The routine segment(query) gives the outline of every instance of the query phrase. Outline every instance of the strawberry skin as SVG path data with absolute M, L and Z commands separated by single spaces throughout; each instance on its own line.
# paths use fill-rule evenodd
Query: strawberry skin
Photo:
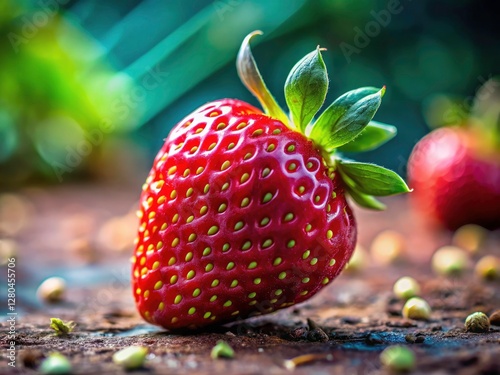
M 415 207 L 424 214 L 427 220 L 437 223 L 452 230 L 469 223 L 477 224 L 492 229 L 500 227 L 500 156 L 481 157 L 474 146 L 475 140 L 470 131 L 459 128 L 441 128 L 432 132 L 418 142 L 413 151 L 409 161 L 408 168 L 410 184 L 414 189 L 412 196 Z
M 311 297 L 338 275 L 350 257 L 355 246 L 356 228 L 351 210 L 347 203 L 340 178 L 326 164 L 311 140 L 244 102 L 226 99 L 206 104 L 184 119 L 173 129 L 156 158 L 143 190 L 139 214 L 140 226 L 133 262 L 133 289 L 138 310 L 147 321 L 169 329 L 194 328 L 274 311 L 303 301 Z
M 250 40 L 262 32 L 254 31 L 243 40 L 237 59 L 237 71 L 243 83 L 259 101 L 264 112 L 240 100 L 224 99 L 206 104 L 181 121 L 170 133 L 155 160 L 142 192 L 138 214 L 140 222 L 132 264 L 132 286 L 137 307 L 144 320 L 171 330 L 192 329 L 272 312 L 307 300 L 332 281 L 343 270 L 355 247 L 357 230 L 354 218 L 346 199 L 347 194 L 362 207 L 380 210 L 385 207 L 376 197 L 410 192 L 408 186 L 395 172 L 374 164 L 357 162 L 342 156 L 342 151 L 359 152 L 375 149 L 396 135 L 396 127 L 371 120 L 381 104 L 386 88 L 364 87 L 349 91 L 336 99 L 315 119 L 325 100 L 329 82 L 320 47 L 303 57 L 290 71 L 284 89 L 289 114 L 280 107 L 264 83 L 250 49 Z

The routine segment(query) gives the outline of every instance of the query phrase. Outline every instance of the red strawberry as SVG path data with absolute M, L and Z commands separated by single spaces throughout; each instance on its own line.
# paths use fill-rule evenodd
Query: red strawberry
M 442 128 L 433 131 L 417 143 L 410 158 L 408 168 L 411 185 L 416 191 L 412 196 L 415 207 L 422 212 L 426 219 L 453 230 L 465 224 L 476 224 L 492 229 L 500 227 L 500 149 L 496 143 L 500 140 L 494 123 L 498 120 L 498 97 L 492 105 L 482 103 L 481 117 L 476 109 L 476 119 L 472 117 L 465 123 L 469 126 Z M 490 81 L 483 87 L 481 96 L 478 92 L 478 98 L 486 98 L 485 91 L 493 96 L 496 89 L 498 95 L 499 82 Z M 477 109 L 482 101 L 476 101 Z
M 382 208 L 371 194 L 386 195 L 407 191 L 406 185 L 396 174 L 381 167 L 341 159 L 334 149 L 345 144 L 351 149 L 367 150 L 383 142 L 394 135 L 393 127 L 372 123 L 368 124 L 379 106 L 383 90 L 364 88 L 349 92 L 333 103 L 313 125 L 309 124 L 325 98 L 327 83 L 326 71 L 319 49 L 309 54 L 295 66 L 287 81 L 286 94 L 294 122 L 289 121 L 267 90 L 260 77 L 248 45 L 253 33 L 244 40 L 238 60 L 239 73 L 247 87 L 259 98 L 267 114 L 241 101 L 225 99 L 206 104 L 180 122 L 171 132 L 155 161 L 142 193 L 140 215 L 141 220 L 133 262 L 133 290 L 139 312 L 147 321 L 170 329 L 193 328 L 274 311 L 303 301 L 311 297 L 338 275 L 352 254 L 356 239 L 356 225 L 346 198 L 346 192 L 366 207 Z M 367 187 L 367 176 L 380 180 Z

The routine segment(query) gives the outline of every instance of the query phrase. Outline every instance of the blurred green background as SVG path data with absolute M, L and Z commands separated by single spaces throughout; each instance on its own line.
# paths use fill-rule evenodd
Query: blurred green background
M 0 6 L 0 189 L 35 182 L 62 183 L 79 179 L 97 178 L 135 183 L 146 176 L 152 159 L 171 128 L 185 116 L 205 102 L 224 97 L 234 97 L 258 104 L 238 80 L 234 61 L 243 36 L 256 29 L 264 30 L 264 36 L 255 39 L 254 52 L 265 80 L 279 102 L 284 106 L 283 85 L 291 66 L 319 44 L 328 50 L 324 54 L 331 81 L 327 104 L 345 91 L 362 86 L 387 86 L 387 93 L 375 119 L 396 125 L 400 134 L 382 149 L 361 155 L 358 159 L 374 161 L 404 174 L 406 161 L 413 146 L 428 130 L 425 113 L 438 94 L 453 95 L 460 109 L 466 112 L 476 91 L 489 77 L 499 73 L 499 25 L 497 14 L 489 1 L 465 0 L 374 1 L 364 0 L 294 0 L 284 1 L 250 0 L 139 1 L 135 0 L 2 0 Z

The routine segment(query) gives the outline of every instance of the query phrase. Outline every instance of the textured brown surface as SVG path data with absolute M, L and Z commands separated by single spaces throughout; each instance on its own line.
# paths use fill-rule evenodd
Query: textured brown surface
M 447 279 L 434 276 L 429 267 L 429 260 L 433 250 L 450 241 L 450 234 L 426 229 L 409 209 L 405 198 L 388 199 L 389 210 L 381 213 L 356 210 L 360 231 L 359 242 L 367 248 L 376 234 L 385 229 L 396 229 L 406 237 L 405 258 L 396 265 L 382 266 L 370 261 L 367 267 L 356 274 L 346 273 L 308 302 L 270 315 L 190 334 L 174 335 L 151 326 L 141 320 L 135 310 L 129 284 L 129 259 L 131 248 L 120 251 L 106 247 L 106 232 L 102 225 L 114 216 L 127 214 L 135 204 L 138 191 L 117 191 L 111 188 L 94 185 L 25 190 L 20 194 L 31 206 L 32 218 L 15 237 L 19 245 L 16 267 L 17 277 L 17 368 L 8 368 L 5 355 L 0 356 L 0 373 L 35 373 L 43 357 L 52 351 L 60 351 L 71 359 L 75 374 L 94 373 L 122 373 L 111 360 L 112 353 L 131 344 L 148 346 L 150 351 L 145 368 L 135 373 L 204 374 L 220 373 L 243 374 L 278 374 L 290 372 L 283 365 L 284 360 L 307 353 L 321 354 L 320 359 L 297 368 L 295 372 L 301 374 L 384 374 L 378 358 L 380 351 L 392 343 L 411 346 L 417 356 L 416 374 L 500 374 L 500 327 L 494 325 L 487 334 L 465 333 L 463 326 L 464 318 L 473 311 L 482 311 L 488 314 L 500 308 L 500 282 L 481 282 L 469 271 L 463 278 Z M 400 313 L 403 303 L 392 295 L 392 285 L 397 278 L 406 275 L 413 276 L 421 283 L 423 296 L 434 309 L 429 322 L 412 321 L 402 318 Z M 44 305 L 36 299 L 36 288 L 43 279 L 50 276 L 62 276 L 68 280 L 68 293 L 64 304 Z M 77 322 L 76 330 L 65 338 L 55 337 L 49 326 L 50 316 Z M 235 349 L 236 355 L 232 360 L 211 360 L 209 354 L 212 347 L 219 339 L 224 339 Z M 5 354 L 7 345 L 6 305 L 1 306 L 2 322 L 0 342 Z M 493 233 L 482 253 L 499 253 L 498 234 Z M 307 331 L 307 317 L 317 323 L 329 337 L 327 342 L 321 334 Z

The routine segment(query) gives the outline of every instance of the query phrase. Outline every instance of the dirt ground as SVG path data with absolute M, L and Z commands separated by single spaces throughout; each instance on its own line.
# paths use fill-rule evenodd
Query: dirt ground
M 417 365 L 412 374 L 500 374 L 500 326 L 491 326 L 489 333 L 466 333 L 463 323 L 468 314 L 479 310 L 489 314 L 500 308 L 500 282 L 483 282 L 470 270 L 460 278 L 437 277 L 431 270 L 429 260 L 435 248 L 450 243 L 452 234 L 429 229 L 410 209 L 406 198 L 387 199 L 388 210 L 381 213 L 356 210 L 359 229 L 359 243 L 368 249 L 374 237 L 383 229 L 393 229 L 405 235 L 405 253 L 399 262 L 383 265 L 371 256 L 364 268 L 356 272 L 345 272 L 324 290 L 307 302 L 269 315 L 185 335 L 173 334 L 145 323 L 136 313 L 129 282 L 131 248 L 128 228 L 135 226 L 130 213 L 136 206 L 138 191 L 95 185 L 76 185 L 67 187 L 31 188 L 15 194 L 24 204 L 25 215 L 18 215 L 19 226 L 7 236 L 17 241 L 16 272 L 16 368 L 8 366 L 7 352 L 9 348 L 6 293 L 7 266 L 2 265 L 2 285 L 0 374 L 35 374 L 41 362 L 50 352 L 58 351 L 70 358 L 74 374 L 118 374 L 125 373 L 111 359 L 114 352 L 130 345 L 144 345 L 150 349 L 144 368 L 133 372 L 139 374 L 290 374 L 283 361 L 305 354 L 315 354 L 314 359 L 294 368 L 296 374 L 387 374 L 379 359 L 380 352 L 389 345 L 400 344 L 409 346 L 417 355 Z M 412 276 L 422 284 L 422 295 L 432 307 L 431 319 L 427 321 L 408 320 L 401 316 L 403 302 L 393 295 L 392 286 L 400 276 Z M 45 304 L 36 297 L 36 290 L 41 281 L 50 276 L 61 276 L 68 282 L 66 297 L 61 304 Z M 66 337 L 57 337 L 49 327 L 50 317 L 74 321 L 77 328 Z M 234 359 L 210 359 L 210 349 L 222 338 L 236 350 Z M 484 253 L 500 255 L 500 234 L 493 232 L 479 254 L 471 255 L 471 265 Z M 326 335 L 308 329 L 307 319 L 314 321 Z

